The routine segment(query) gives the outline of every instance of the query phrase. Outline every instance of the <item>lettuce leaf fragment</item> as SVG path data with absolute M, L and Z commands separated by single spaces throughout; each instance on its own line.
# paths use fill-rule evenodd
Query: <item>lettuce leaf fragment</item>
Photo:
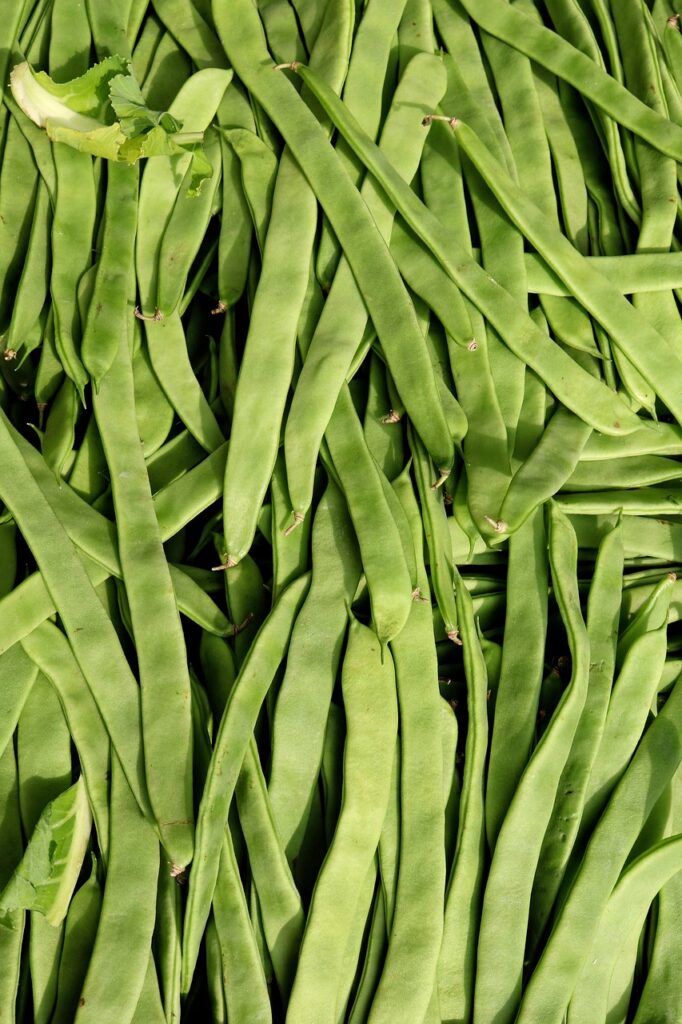
M 87 849 L 92 825 L 92 817 L 86 793 L 85 784 L 81 775 L 77 783 L 50 802 L 43 811 L 20 862 L 0 896 L 0 925 L 11 928 L 17 928 L 19 918 L 18 911 L 25 910 L 36 911 L 44 915 L 51 925 L 58 926 L 65 918 Z
M 211 176 L 212 170 L 203 150 L 203 133 L 182 131 L 182 122 L 169 112 L 150 110 L 133 74 L 131 63 L 122 57 L 113 55 L 96 64 L 83 75 L 66 83 L 56 83 L 44 71 L 35 71 L 26 61 L 16 65 L 10 74 L 10 86 L 16 102 L 34 123 L 45 130 L 50 139 L 91 155 L 111 160 L 132 163 L 144 158 L 190 153 L 192 157 L 191 183 L 187 194 L 198 195 L 203 181 Z

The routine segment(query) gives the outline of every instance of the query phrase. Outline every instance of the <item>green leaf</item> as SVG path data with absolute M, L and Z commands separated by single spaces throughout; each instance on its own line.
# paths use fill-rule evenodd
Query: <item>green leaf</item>
M 0 897 L 0 924 L 12 928 L 16 927 L 16 911 L 24 910 L 36 911 L 44 915 L 49 923 L 56 927 L 64 920 L 86 852 L 92 825 L 92 817 L 82 776 L 76 783 L 46 806 L 36 826 L 21 860 Z
M 167 112 L 154 111 L 148 108 L 139 86 L 132 74 L 115 76 L 110 83 L 110 102 L 120 123 L 122 133 L 131 139 L 158 126 L 169 135 L 181 131 L 182 123 Z
M 85 74 L 66 83 L 55 83 L 46 72 L 36 72 L 25 62 L 14 68 L 10 77 L 11 88 L 17 102 L 32 120 L 42 128 L 46 119 L 59 120 L 73 127 L 78 127 L 77 120 L 72 117 L 79 114 L 102 124 L 111 124 L 115 117 L 110 101 L 110 82 L 115 78 L 129 73 L 127 61 L 123 57 L 111 56 L 90 68 Z M 27 98 L 32 107 L 32 112 L 24 105 Z
M 101 126 L 89 131 L 81 131 L 68 127 L 60 125 L 48 120 L 45 126 L 48 136 L 54 142 L 64 143 L 75 149 L 96 156 L 112 160 L 120 160 L 120 150 L 126 139 L 118 123 L 108 126 Z
M 154 111 L 148 108 L 129 61 L 119 56 L 111 56 L 91 68 L 83 75 L 66 83 L 55 83 L 45 72 L 36 72 L 25 61 L 11 70 L 10 83 L 14 98 L 27 116 L 46 131 L 51 140 L 97 157 L 132 163 L 144 158 L 190 154 L 192 170 L 188 195 L 198 195 L 204 180 L 211 177 L 212 169 L 201 147 L 204 133 L 182 133 L 182 123 L 169 112 Z

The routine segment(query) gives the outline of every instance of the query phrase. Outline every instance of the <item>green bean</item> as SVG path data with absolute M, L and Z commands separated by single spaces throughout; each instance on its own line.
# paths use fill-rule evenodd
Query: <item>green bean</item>
M 2 732 L 0 734 L 0 753 L 4 752 L 9 746 L 24 705 L 35 681 L 37 670 L 31 661 L 25 655 L 20 645 L 18 644 L 0 655 L 0 676 L 2 683 L 0 690 Z
M 337 988 L 341 975 L 345 945 L 351 933 L 361 885 L 372 865 L 389 796 L 390 770 L 397 728 L 397 709 L 395 699 L 395 678 L 392 659 L 382 651 L 382 646 L 373 632 L 351 618 L 348 643 L 342 674 L 342 684 L 347 725 L 347 739 L 344 754 L 344 783 L 342 808 L 333 841 L 315 887 L 287 1013 L 288 1019 L 297 1021 L 336 1022 Z
M 165 847 L 180 869 L 188 863 L 192 855 L 191 728 L 185 646 L 170 575 L 155 514 L 136 422 L 131 358 L 125 328 L 127 307 L 125 291 L 117 308 L 110 305 L 106 328 L 119 349 L 94 398 L 94 410 L 110 473 L 117 523 L 118 546 L 136 643 L 140 686 L 142 723 L 147 785 Z M 162 703 L 166 710 L 161 721 L 158 710 Z M 173 698 L 168 691 L 168 681 L 173 680 Z M 123 274 L 129 284 L 130 269 Z
M 581 453 L 580 462 L 609 460 L 616 458 L 654 454 L 667 455 L 682 454 L 682 434 L 679 425 L 670 423 L 658 423 L 655 432 L 646 427 L 627 436 L 615 443 L 610 439 L 597 434 L 591 435 Z
M 547 625 L 547 567 L 545 529 L 542 511 L 538 510 L 510 539 L 505 627 L 501 673 L 496 702 L 486 789 L 486 827 L 489 844 L 492 848 L 530 756 L 543 671 L 544 642 Z
M 444 622 L 446 635 L 456 643 L 459 639 L 457 627 L 456 606 L 454 588 L 454 565 L 451 541 L 447 526 L 447 518 L 440 493 L 433 491 L 431 484 L 431 464 L 427 454 L 417 437 L 410 437 L 410 446 L 413 454 L 415 473 L 420 498 L 425 536 L 429 552 L 429 562 L 431 581 L 438 606 Z
M 148 351 L 142 339 L 141 327 L 136 320 L 134 331 L 135 345 L 132 357 L 133 380 L 135 396 L 135 409 L 140 438 L 146 461 L 150 459 L 166 441 L 173 423 L 174 411 L 164 393 L 151 365 Z
M 109 765 L 109 740 L 96 705 L 65 637 L 53 624 L 45 622 L 22 641 L 23 649 L 36 667 L 51 683 L 58 698 L 78 755 L 97 832 L 99 847 L 106 861 L 109 837 L 108 781 Z
M 42 439 L 42 454 L 45 460 L 57 477 L 68 474 L 70 457 L 74 446 L 76 428 L 79 411 L 78 395 L 72 382 L 66 378 L 57 393 L 49 411 Z
M 10 743 L 0 755 L 0 798 L 5 809 L 3 819 L 3 841 L 0 847 L 0 884 L 4 887 L 21 859 L 24 850 L 19 809 L 17 772 L 14 746 Z M 9 1022 L 15 1023 L 20 977 L 22 944 L 24 937 L 25 912 L 19 911 L 13 915 L 13 928 L 3 927 L 0 931 L 0 952 L 3 957 L 3 969 L 0 973 L 0 1012 Z
M 147 969 L 139 999 L 132 1019 L 131 1024 L 163 1024 L 166 1020 L 159 990 L 159 983 L 153 957 L 150 953 Z
M 225 58 L 215 34 L 194 5 L 188 0 L 154 0 L 153 5 L 155 12 L 166 27 L 175 37 L 182 41 L 182 45 L 198 68 L 212 67 L 217 68 L 225 67 Z
M 392 929 L 396 897 L 400 840 L 400 821 L 401 817 L 400 796 L 400 771 L 401 747 L 396 743 L 392 764 L 388 805 L 381 829 L 378 848 L 378 856 L 379 876 L 384 897 L 386 924 L 389 935 Z
M 320 80 L 301 64 L 298 70 L 355 150 L 377 175 L 383 188 L 412 228 L 422 239 L 451 277 L 481 310 L 511 348 L 532 367 L 561 401 L 585 420 L 605 433 L 612 434 L 634 429 L 638 420 L 624 403 L 588 374 L 548 339 L 496 282 L 492 281 L 463 250 L 456 248 L 453 242 L 372 144 L 357 129 L 354 123 Z
M 391 650 L 395 661 L 400 725 L 400 847 L 395 904 L 386 959 L 368 1020 L 372 1024 L 386 1020 L 402 1019 L 411 1022 L 424 1016 L 431 998 L 442 937 L 445 876 L 442 769 L 439 755 L 442 742 L 438 725 L 441 715 L 430 608 L 416 601 L 404 630 L 392 641 Z M 409 480 L 406 475 L 396 485 L 396 491 L 410 523 L 416 550 L 421 551 L 421 524 L 419 511 Z M 428 593 L 428 581 L 424 564 L 421 558 L 418 564 L 418 585 L 425 597 Z
M 655 483 L 662 483 L 679 478 L 679 464 L 676 460 L 657 455 L 628 456 L 609 462 L 593 462 L 579 463 L 564 483 L 564 489 L 575 492 L 607 487 L 617 489 L 646 486 Z
M 616 658 L 616 646 L 623 577 L 623 525 L 616 525 L 602 540 L 596 560 L 587 606 L 587 627 L 590 646 L 590 660 L 587 696 L 570 752 L 563 769 L 552 814 L 542 845 L 533 887 L 529 919 L 529 948 L 532 953 L 546 926 L 553 904 L 563 880 L 574 845 L 582 847 L 582 840 L 575 841 L 579 828 L 585 836 L 587 824 L 584 814 L 584 807 L 592 766 L 597 755 L 608 710 Z
M 480 132 L 511 172 L 514 166 L 509 144 L 491 88 L 487 72 L 476 36 L 460 1 L 448 3 L 443 0 L 434 0 L 433 7 L 435 21 L 451 60 L 448 66 L 448 74 L 453 90 L 472 96 L 470 106 Z
M 680 717 L 682 688 L 676 687 L 641 741 L 603 816 L 594 831 L 579 870 L 555 921 L 554 928 L 524 993 L 518 1015 L 519 1024 L 552 1024 L 561 1020 L 576 983 L 590 944 L 597 930 L 600 916 L 617 881 L 626 858 L 651 810 L 677 768 L 682 757 L 682 737 Z
M 613 490 L 561 495 L 556 496 L 558 505 L 570 515 L 577 514 L 597 515 L 613 514 L 619 511 L 626 516 L 633 515 L 637 516 L 642 515 L 661 516 L 678 513 L 682 505 L 682 491 L 678 488 L 673 489 L 644 488 L 632 491 Z
M 290 505 L 286 483 L 286 473 L 283 454 L 279 453 L 271 481 L 271 500 L 273 527 L 273 600 L 277 599 L 278 593 L 295 578 L 303 573 L 308 563 L 309 523 L 302 524 L 303 528 L 292 532 L 287 532 L 290 514 Z
M 619 881 L 608 901 L 569 1006 L 568 1021 L 572 1024 L 581 1024 L 593 1021 L 595 1012 L 604 1013 L 608 1006 L 609 985 L 618 957 L 624 954 L 627 944 L 637 939 L 652 901 L 667 881 L 675 877 L 681 868 L 682 837 L 673 836 L 656 845 L 632 863 Z
M 228 701 L 217 736 L 198 815 L 194 863 L 190 881 L 183 947 L 183 991 L 187 993 L 196 961 L 201 934 L 206 920 L 217 875 L 220 850 L 216 848 L 216 835 L 220 836 L 237 779 L 243 756 L 254 728 L 260 708 L 286 649 L 293 624 L 308 586 L 309 578 L 305 576 L 293 582 L 281 596 L 261 628 L 242 665 L 237 681 Z
M 470 1020 L 473 1005 L 475 961 L 475 938 L 479 929 L 482 894 L 485 834 L 484 778 L 488 738 L 487 703 L 487 673 L 476 627 L 472 599 L 464 585 L 456 585 L 458 617 L 463 645 L 467 698 L 468 723 L 456 849 L 446 889 L 443 937 L 436 977 L 440 1012 L 444 1020 Z
M 48 189 L 41 181 L 38 186 L 33 218 L 25 262 L 18 284 L 13 302 L 12 313 L 6 340 L 6 348 L 21 354 L 29 334 L 36 324 L 48 293 L 49 283 L 49 238 L 52 214 Z
M 67 1024 L 74 1019 L 83 982 L 94 941 L 101 909 L 102 895 L 97 876 L 97 862 L 93 856 L 90 876 L 76 892 L 71 902 L 65 923 L 64 939 L 58 977 L 57 997 L 52 1019 L 55 1024 Z
M 19 777 L 19 803 L 25 834 L 31 835 L 45 806 L 71 784 L 71 757 L 69 732 L 58 698 L 45 677 L 39 674 L 24 705 L 19 721 L 17 736 L 17 754 Z M 43 915 L 34 910 L 30 914 L 29 947 L 29 963 L 35 1020 L 40 1024 L 47 1024 L 51 1017 L 57 993 L 58 973 L 64 929 L 63 924 L 56 928 L 49 924 Z
M 270 1024 L 272 1017 L 268 991 L 250 920 L 229 830 L 226 830 L 222 845 L 219 870 L 213 901 L 213 913 L 221 949 L 224 991 L 229 1014 L 236 1024 Z
M 459 345 L 467 346 L 473 339 L 473 327 L 468 310 L 456 285 L 443 271 L 436 267 L 420 243 L 399 218 L 394 225 L 391 237 L 391 252 L 398 264 L 402 275 L 411 288 L 438 317 L 448 333 Z M 429 208 L 434 209 L 431 195 L 426 195 Z M 437 128 L 435 124 L 429 139 Z
M 626 89 L 595 65 L 593 61 L 555 33 L 527 17 L 502 0 L 487 0 L 484 7 L 474 5 L 471 0 L 462 0 L 463 6 L 478 25 L 497 38 L 501 39 L 573 86 L 606 114 L 660 151 L 678 160 L 682 158 L 682 131 L 679 136 L 673 125 L 639 100 Z
M 405 7 L 405 0 L 393 0 L 390 4 L 374 1 L 366 4 L 354 35 L 347 73 L 343 87 L 343 102 L 357 118 L 371 137 L 376 139 L 381 123 L 383 90 L 392 43 Z M 317 277 L 325 292 L 331 288 L 341 255 L 340 249 L 328 222 L 324 219 L 316 259 Z M 336 141 L 337 157 L 358 186 L 362 178 L 362 169 L 342 138 Z
M 125 0 L 120 5 L 104 7 L 90 0 L 86 0 L 86 6 L 89 20 L 98 55 L 100 59 L 112 54 L 120 55 L 130 59 L 131 51 L 128 35 L 132 12 L 133 0 Z
M 2 260 L 0 267 L 2 286 L 0 290 L 0 326 L 4 332 L 10 320 L 13 295 L 22 270 L 31 230 L 33 205 L 37 183 L 37 171 L 29 144 L 24 137 L 17 122 L 12 118 L 6 129 L 6 141 L 2 157 L 3 195 L 0 205 L 0 229 L 2 241 Z
M 249 862 L 261 909 L 264 931 L 279 988 L 284 1002 L 288 997 L 295 970 L 296 960 L 303 930 L 304 914 L 300 896 L 293 881 L 282 843 L 278 835 L 255 742 L 252 738 L 246 754 L 235 792 L 240 821 L 249 853 Z
M 664 884 L 659 893 L 653 948 L 649 961 L 649 968 L 634 1018 L 634 1024 L 652 1024 L 658 1014 L 660 1006 L 664 1006 L 673 1013 L 678 1012 L 681 997 L 679 978 L 674 966 L 676 961 L 677 935 L 675 924 L 680 901 L 680 886 L 682 879 L 678 873 Z M 679 771 L 672 782 L 673 802 L 671 820 L 671 831 L 678 834 L 680 825 L 679 808 L 680 778 Z
M 410 610 L 412 589 L 399 531 L 383 491 L 378 471 L 365 444 L 361 426 L 353 406 L 348 387 L 344 384 L 327 430 L 327 439 L 333 461 L 347 499 L 351 518 L 356 534 L 369 591 L 374 624 L 381 642 L 385 644 L 399 633 L 406 621 Z
M 391 480 L 399 474 L 404 464 L 403 439 L 401 426 L 393 421 L 387 385 L 387 374 L 383 362 L 376 353 L 372 353 L 370 359 L 367 400 L 363 425 L 365 440 L 373 458 L 387 479 Z
M 156 17 L 151 13 L 145 17 L 139 36 L 134 42 L 131 58 L 132 67 L 134 76 L 144 90 L 145 80 L 153 63 L 156 51 L 165 35 L 163 27 Z
M 145 325 L 146 339 L 152 367 L 169 401 L 184 424 L 206 451 L 212 452 L 223 443 L 224 438 L 215 416 L 195 376 L 188 354 L 183 326 L 177 311 L 160 321 L 147 321 Z
M 456 765 L 456 752 L 458 736 L 458 724 L 454 711 L 449 703 L 443 701 L 441 706 L 443 754 L 443 771 L 444 791 L 445 837 L 446 873 L 449 877 L 455 852 L 459 812 L 460 792 L 460 780 Z
M 336 166 L 334 154 L 322 147 L 322 131 L 301 107 L 293 90 L 278 76 L 269 76 L 265 62 L 255 70 L 258 63 L 268 60 L 256 36 L 252 14 L 245 8 L 238 35 L 222 33 L 234 66 L 251 90 L 266 107 L 284 133 L 294 155 L 303 157 L 304 170 L 319 196 L 354 270 L 362 282 L 362 289 L 367 298 L 370 313 L 383 343 L 397 349 L 399 337 L 405 337 L 404 351 L 419 350 L 420 343 L 413 311 L 402 286 L 398 285 L 394 265 L 386 259 L 385 247 L 369 227 L 370 215 L 348 179 Z M 428 426 L 422 422 L 424 407 L 417 407 L 415 400 L 412 410 L 417 428 L 429 439 L 428 447 L 440 465 L 449 448 L 432 423 Z M 248 53 L 253 54 L 254 62 L 245 67 Z M 378 273 L 383 284 L 375 288 Z M 372 289 L 368 287 L 368 272 L 372 279 Z M 417 395 L 413 386 L 410 393 Z
M 278 165 L 277 158 L 268 145 L 259 138 L 255 133 L 242 128 L 233 128 L 225 131 L 226 137 L 240 161 L 242 189 L 250 212 L 259 248 L 262 254 L 272 208 L 273 192 Z
M 100 918 L 90 960 L 74 1020 L 80 1024 L 90 1021 L 132 1021 L 138 1000 L 144 985 L 154 924 L 157 883 L 159 868 L 159 847 L 158 840 L 149 822 L 143 818 L 124 775 L 117 755 L 112 753 L 109 858 Z M 125 964 L 125 972 L 112 970 L 112 957 Z M 131 862 L 136 868 L 133 878 L 130 872 Z
M 116 749 L 120 751 L 136 798 L 144 808 L 148 807 L 142 772 L 142 756 L 137 687 L 110 622 L 92 590 L 92 586 L 60 523 L 33 479 L 13 441 L 4 418 L 0 419 L 0 442 L 3 452 L 0 489 L 37 561 L 50 592 L 55 598 L 76 656 L 92 691 Z
M 482 1021 L 513 1021 L 520 997 L 527 921 L 533 880 L 546 827 L 549 822 L 562 770 L 567 760 L 586 697 L 589 672 L 589 647 L 587 631 L 581 615 L 576 573 L 578 547 L 574 531 L 565 516 L 550 504 L 549 519 L 549 557 L 555 594 L 567 632 L 571 650 L 572 678 L 547 728 L 527 764 L 500 828 L 486 885 L 478 943 L 475 1005 Z M 502 957 L 493 933 L 504 922 L 505 943 Z M 498 953 L 492 952 L 494 943 Z
M 203 450 L 188 431 L 184 430 L 172 437 L 146 458 L 147 469 L 150 479 L 150 483 L 153 493 L 160 491 L 169 484 L 175 482 L 186 472 L 197 466 L 201 462 L 204 455 Z
M 559 408 L 553 416 L 532 452 L 513 477 L 500 508 L 499 515 L 495 516 L 500 533 L 513 532 L 545 501 L 568 483 L 578 464 L 582 448 L 591 435 L 591 428 L 567 409 Z
M 2 56 L 0 62 L 0 101 L 2 102 L 7 81 L 7 74 L 14 44 L 23 28 L 26 20 L 31 10 L 31 0 L 22 0 L 9 11 L 7 19 L 3 21 L 2 32 L 0 39 Z
M 499 98 L 510 148 L 514 176 L 550 219 L 557 218 L 549 152 L 529 60 L 483 32 L 481 39 Z M 477 224 L 481 247 L 481 262 L 485 271 L 496 279 L 521 305 L 527 305 L 522 235 L 491 202 L 477 172 L 465 161 L 463 169 Z M 525 369 L 523 363 L 505 347 L 495 332 L 490 331 L 488 341 L 491 368 L 508 435 L 508 447 L 512 450 L 523 399 Z M 444 105 L 453 101 L 447 96 Z
M 150 66 L 141 82 L 143 93 L 150 108 L 164 110 L 168 109 L 181 91 L 184 84 L 191 74 L 190 60 L 169 32 L 164 32 L 155 52 Z
M 644 729 L 649 711 L 658 689 L 666 656 L 667 626 L 665 625 L 643 635 L 634 642 L 627 655 L 613 689 L 599 749 L 593 765 L 586 796 L 585 813 L 588 820 L 596 820 L 624 771 Z
M 365 1024 L 379 979 L 383 963 L 387 941 L 383 891 L 381 886 L 377 886 L 374 898 L 364 961 L 348 1019 L 350 1024 Z
M 142 311 L 152 315 L 158 289 L 158 255 L 163 236 L 191 158 L 188 153 L 177 156 L 156 158 L 147 162 L 141 179 L 136 244 L 136 267 Z M 196 73 L 187 80 L 169 108 L 172 115 L 182 121 L 184 131 L 205 132 L 212 121 L 231 78 L 231 74 L 214 66 Z
M 373 897 L 376 889 L 376 862 L 373 862 L 366 874 L 365 878 L 360 889 L 354 921 L 344 954 L 340 982 L 338 987 L 336 1019 L 340 1023 L 345 1020 L 351 993 L 354 989 L 359 968 L 358 964 L 364 944 L 365 935 L 369 926 L 369 917 L 371 910 Z
M 575 296 L 601 324 L 663 400 L 676 407 L 677 400 L 668 382 L 675 379 L 677 367 L 668 342 L 603 278 L 589 270 L 583 259 L 560 233 L 547 224 L 545 218 L 495 162 L 469 128 L 460 121 L 453 125 L 459 144 L 481 173 L 508 215 L 568 285 Z M 634 332 L 644 341 L 634 351 L 631 339 Z
M 591 23 L 581 5 L 574 0 L 567 4 L 558 4 L 553 0 L 549 0 L 548 6 L 552 20 L 567 42 L 575 47 L 589 58 L 602 70 L 606 70 L 605 62 L 593 30 Z M 616 122 L 598 107 L 597 113 L 601 128 L 601 135 L 605 136 L 605 144 L 616 193 L 622 207 L 635 223 L 639 223 L 641 214 L 638 200 L 633 190 L 628 174 L 627 160 Z M 613 69 L 618 83 L 622 85 L 622 77 L 619 65 Z M 543 24 L 536 17 L 536 23 Z
M 285 450 L 290 494 L 296 518 L 306 513 L 312 498 L 315 460 L 324 430 L 332 415 L 334 402 L 365 329 L 368 311 L 347 257 L 339 265 L 329 297 L 323 309 L 294 394 L 285 430 Z M 397 173 L 409 180 L 414 174 L 426 138 L 415 131 L 414 108 L 422 105 L 426 108 L 438 102 L 444 90 L 445 76 L 441 61 L 432 55 L 421 54 L 414 58 L 398 86 L 381 135 L 381 147 L 397 168 Z M 447 427 L 439 406 L 434 377 L 421 334 L 419 347 L 412 345 L 408 360 L 398 348 L 393 335 L 381 337 L 383 351 L 393 378 L 414 423 L 440 469 L 449 467 L 453 461 L 443 434 Z M 389 239 L 394 212 L 373 181 L 369 178 L 360 190 L 382 236 Z M 418 395 L 420 403 L 427 402 L 433 411 L 433 426 L 424 433 L 423 416 L 415 408 Z M 406 389 L 409 378 L 409 398 Z
M 312 531 L 312 577 L 310 590 L 293 630 L 286 671 L 279 690 L 273 721 L 272 756 L 269 792 L 277 829 L 291 863 L 295 863 L 300 853 L 322 756 L 324 729 L 347 626 L 347 607 L 352 600 L 360 575 L 359 557 L 345 503 L 335 484 L 330 482 L 317 508 Z
M 225 564 L 237 561 L 249 550 L 255 533 L 256 519 L 274 469 L 286 399 L 293 372 L 296 334 L 309 278 L 309 264 L 317 221 L 317 206 L 314 195 L 290 151 L 286 148 L 281 160 L 274 192 L 272 222 L 264 247 L 262 271 L 254 301 L 245 350 L 239 374 L 231 434 L 231 452 L 226 469 L 224 497 Z M 310 59 L 318 63 L 334 88 L 341 89 L 350 44 L 352 11 L 349 4 L 343 3 L 330 10 Z M 261 368 L 265 361 L 271 368 L 271 386 L 266 394 L 259 385 Z M 251 425 L 257 420 L 262 426 L 255 435 Z
M 663 627 L 667 624 L 670 605 L 677 579 L 674 573 L 668 572 L 662 576 L 645 601 L 635 614 L 622 632 L 618 641 L 616 661 L 618 668 L 622 668 L 625 660 L 634 643 L 649 632 Z

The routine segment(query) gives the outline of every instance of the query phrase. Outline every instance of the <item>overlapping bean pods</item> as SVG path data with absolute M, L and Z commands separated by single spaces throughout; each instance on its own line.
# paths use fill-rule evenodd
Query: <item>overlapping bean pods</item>
M 0 1020 L 20 1024 L 184 1024 L 658 1024 L 682 1020 L 682 633 L 682 8 L 672 0 L 11 0 L 0 18 Z

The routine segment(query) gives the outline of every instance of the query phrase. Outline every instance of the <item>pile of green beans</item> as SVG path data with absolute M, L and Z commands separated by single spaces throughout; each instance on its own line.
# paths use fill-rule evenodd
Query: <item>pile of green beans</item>
M 12 1024 L 669 1024 L 682 1021 L 682 298 L 682 40 L 677 0 L 10 0 L 0 19 L 0 1022 Z

